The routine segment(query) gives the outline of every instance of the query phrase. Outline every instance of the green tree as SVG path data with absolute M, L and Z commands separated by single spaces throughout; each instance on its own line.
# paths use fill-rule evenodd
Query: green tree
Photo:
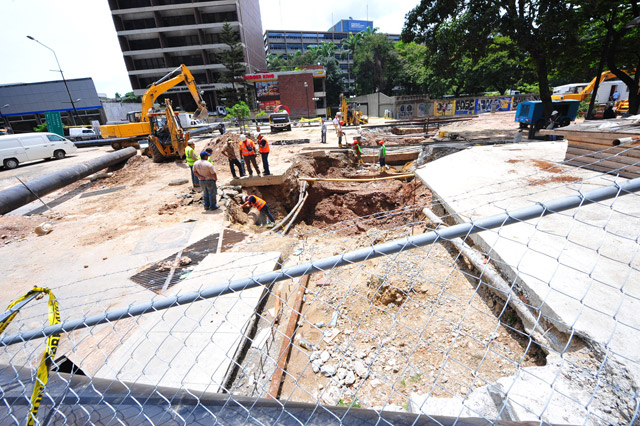
M 228 22 L 224 22 L 220 36 L 222 43 L 226 45 L 226 49 L 219 54 L 221 62 L 227 70 L 222 75 L 222 81 L 226 83 L 231 83 L 233 89 L 223 91 L 223 97 L 226 97 L 229 103 L 237 104 L 241 100 L 246 102 L 246 90 L 241 78 L 245 74 L 246 66 L 241 41 L 236 29 L 235 31 Z
M 429 72 L 425 65 L 428 50 L 426 46 L 413 43 L 405 43 L 400 41 L 394 44 L 394 49 L 398 57 L 400 65 L 396 83 L 402 87 L 402 94 L 410 95 L 417 94 L 424 94 L 428 92 Z
M 384 34 L 371 33 L 364 35 L 353 55 L 354 61 L 354 71 L 356 78 L 356 86 L 358 94 L 372 93 L 378 91 L 386 93 L 391 93 L 394 85 L 394 80 L 398 71 L 399 65 L 398 55 L 394 50 L 393 42 Z
M 454 49 L 474 60 L 483 55 L 489 45 L 498 44 L 497 35 L 507 37 L 514 43 L 501 46 L 508 51 L 524 53 L 535 69 L 545 114 L 550 115 L 552 108 L 548 77 L 551 59 L 563 54 L 567 46 L 576 45 L 575 30 L 578 24 L 576 9 L 572 3 L 543 0 L 477 0 L 470 2 L 459 0 L 421 0 L 420 4 L 407 14 L 405 24 L 402 33 L 403 41 L 413 41 L 433 45 L 440 29 L 444 26 L 451 26 L 460 45 Z M 452 48 L 451 44 L 447 42 L 447 47 Z
M 244 101 L 240 101 L 239 103 L 235 104 L 230 108 L 227 108 L 227 114 L 226 119 L 233 120 L 237 119 L 241 124 L 244 129 L 245 123 L 246 118 L 250 116 L 250 110 L 248 106 Z
M 141 97 L 134 94 L 134 92 L 128 92 L 124 94 L 126 95 L 120 97 L 119 102 L 124 103 L 140 103 L 141 101 Z

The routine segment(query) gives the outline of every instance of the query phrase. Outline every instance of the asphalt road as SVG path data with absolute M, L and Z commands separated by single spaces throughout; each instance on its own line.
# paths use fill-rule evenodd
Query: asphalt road
M 0 190 L 8 188 L 20 184 L 17 178 L 25 182 L 50 174 L 63 169 L 71 167 L 104 155 L 109 152 L 114 152 L 110 146 L 102 146 L 100 147 L 95 147 L 79 148 L 76 153 L 61 160 L 43 160 L 21 164 L 16 169 L 10 170 L 0 167 Z

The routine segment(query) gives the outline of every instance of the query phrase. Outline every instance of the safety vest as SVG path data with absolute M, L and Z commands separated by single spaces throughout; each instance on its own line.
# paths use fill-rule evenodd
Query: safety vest
M 200 159 L 199 155 L 196 155 L 194 150 L 192 147 L 188 146 L 185 149 L 185 155 L 188 166 L 193 166 L 194 162 Z
M 212 157 L 213 156 L 209 156 L 208 161 L 213 165 L 214 165 L 214 161 Z
M 262 153 L 268 153 L 270 152 L 270 148 L 267 140 L 263 138 L 259 138 L 258 140 L 258 144 L 259 152 Z M 263 145 L 263 141 L 264 143 L 264 148 Z
M 242 157 L 246 156 L 255 155 L 255 146 L 254 142 L 250 139 L 248 139 L 245 141 L 240 143 L 240 150 Z
M 354 145 L 353 143 L 353 148 L 356 153 L 360 153 L 361 154 L 362 152 L 360 148 L 359 144 L 355 143 Z
M 266 205 L 266 202 L 262 199 L 254 195 L 253 195 L 249 197 L 253 197 L 255 199 L 255 203 L 250 201 L 250 204 L 260 210 Z
M 382 145 L 379 151 L 379 157 L 386 157 L 386 149 L 385 145 Z

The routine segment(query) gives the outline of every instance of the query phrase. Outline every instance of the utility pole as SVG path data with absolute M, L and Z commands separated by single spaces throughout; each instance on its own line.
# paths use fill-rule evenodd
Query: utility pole
M 51 51 L 54 55 L 56 62 L 58 66 L 58 70 L 60 73 L 65 87 L 71 104 L 74 112 L 71 118 L 72 123 L 75 127 L 78 114 L 75 105 L 74 100 L 73 100 L 65 78 L 63 72 L 61 68 L 56 54 L 54 50 L 47 46 L 42 43 L 31 36 L 27 35 L 27 38 L 36 42 Z

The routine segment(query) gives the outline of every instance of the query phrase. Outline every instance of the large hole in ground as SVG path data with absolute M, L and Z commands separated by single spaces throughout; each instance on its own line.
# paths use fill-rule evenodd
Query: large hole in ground
M 297 225 L 304 233 L 306 227 L 321 228 L 351 220 L 353 226 L 346 225 L 342 231 L 345 235 L 362 233 L 372 228 L 385 229 L 401 226 L 421 218 L 419 210 L 410 206 L 429 204 L 432 195 L 426 188 L 414 179 L 362 182 L 346 181 L 342 182 L 324 181 L 309 182 L 307 189 L 309 196 L 297 219 Z M 286 216 L 297 203 L 299 196 L 299 183 L 296 176 L 303 177 L 341 179 L 385 177 L 390 175 L 380 173 L 378 167 L 367 170 L 357 170 L 352 161 L 343 151 L 323 156 L 303 155 L 290 169 L 284 184 L 265 187 L 245 188 L 245 192 L 255 194 L 264 199 L 278 221 Z M 229 209 L 231 221 L 242 224 L 252 224 L 251 217 L 236 204 Z

